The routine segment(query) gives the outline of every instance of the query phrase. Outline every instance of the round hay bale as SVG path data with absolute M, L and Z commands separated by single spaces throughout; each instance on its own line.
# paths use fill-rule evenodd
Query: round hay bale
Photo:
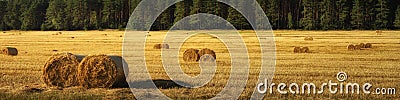
M 169 49 L 169 45 L 167 44 L 155 44 L 153 48 L 156 49 L 160 49 L 164 48 L 165 49 Z
M 161 44 L 155 44 L 153 48 L 156 49 L 161 49 Z
M 120 85 L 127 85 L 122 62 L 122 57 L 118 56 L 97 55 L 92 55 L 84 58 L 79 65 L 77 75 L 77 79 L 80 85 L 86 88 L 103 88 L 120 87 Z
M 363 43 L 361 43 L 359 44 L 361 48 L 365 48 L 365 44 Z
M 183 54 L 183 60 L 187 62 L 194 62 L 198 61 L 200 57 L 198 53 L 199 51 L 200 50 L 189 48 L 191 49 L 187 49 Z
M 216 55 L 214 51 L 210 49 L 206 48 L 203 49 L 198 52 L 199 57 L 201 57 L 206 54 L 212 55 L 211 56 L 215 59 L 216 59 Z
M 302 47 L 300 51 L 302 53 L 309 53 L 309 48 L 307 47 Z
M 58 53 L 53 55 L 52 55 L 48 60 L 44 66 L 43 71 L 43 76 L 44 84 L 45 82 L 48 86 L 67 87 L 76 86 L 77 84 L 76 75 L 78 66 L 80 61 L 79 59 L 81 59 L 85 56 L 78 55 L 74 55 L 70 53 Z
M 366 43 L 365 46 L 365 48 L 372 48 L 372 44 L 370 43 Z
M 169 45 L 167 44 L 161 44 L 161 48 L 168 49 L 169 49 Z
M 347 47 L 348 50 L 355 50 L 355 46 L 353 44 L 349 44 Z
M 308 36 L 303 39 L 307 41 L 312 41 L 313 39 L 313 37 Z
M 17 56 L 18 54 L 18 50 L 16 48 L 12 47 L 7 47 L 3 49 L 2 52 L 3 54 L 13 56 Z
M 294 53 L 300 53 L 301 49 L 300 47 L 294 47 Z
M 361 50 L 361 45 L 355 45 L 355 48 L 353 49 L 357 50 Z

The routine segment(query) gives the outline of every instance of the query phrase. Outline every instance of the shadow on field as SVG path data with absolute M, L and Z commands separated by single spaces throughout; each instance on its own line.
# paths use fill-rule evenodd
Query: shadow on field
M 153 83 L 151 82 L 154 82 L 155 86 L 160 89 L 164 89 L 179 88 L 186 88 L 188 87 L 183 87 L 186 86 L 192 86 L 189 84 L 181 81 L 177 81 L 178 83 L 183 84 L 185 85 L 184 86 L 178 85 L 180 84 L 175 83 L 174 81 L 170 80 L 156 79 L 158 80 L 153 80 L 139 81 L 129 82 L 129 84 L 136 85 L 131 87 L 131 88 L 144 89 L 152 89 L 153 87 Z

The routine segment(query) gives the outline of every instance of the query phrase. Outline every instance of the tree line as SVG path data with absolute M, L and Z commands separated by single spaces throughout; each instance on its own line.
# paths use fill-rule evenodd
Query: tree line
M 264 11 L 274 29 L 294 29 L 317 30 L 348 30 L 357 29 L 366 30 L 389 29 L 400 29 L 400 0 L 256 0 Z M 141 0 L 0 0 L 0 30 L 85 30 L 124 29 L 132 13 Z M 207 13 L 216 15 L 225 19 L 235 26 L 238 29 L 251 29 L 249 22 L 237 11 L 233 8 L 216 0 L 185 0 L 170 7 L 160 15 L 152 26 L 152 30 L 166 30 L 170 28 L 181 19 L 194 14 L 201 13 Z M 249 2 L 252 0 L 229 0 L 241 6 L 252 6 L 242 2 Z M 149 9 L 153 9 L 158 5 L 163 5 L 156 2 L 152 5 L 146 6 Z M 247 13 L 254 13 L 252 12 L 244 12 Z

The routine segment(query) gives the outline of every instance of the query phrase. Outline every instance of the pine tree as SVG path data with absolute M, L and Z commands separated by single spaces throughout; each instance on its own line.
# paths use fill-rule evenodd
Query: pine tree
M 266 14 L 273 28 L 281 28 L 280 24 L 279 23 L 279 18 L 280 20 L 279 14 L 280 16 L 279 12 L 280 8 L 279 7 L 279 1 L 281 0 L 267 0 L 267 3 L 265 4 L 269 5 L 267 7 Z
M 90 3 L 89 7 L 90 11 L 89 17 L 90 15 L 89 29 L 99 29 L 101 26 L 101 17 L 102 13 L 101 15 L 102 5 L 102 0 L 89 0 L 88 3 L 89 5 Z M 128 10 L 130 9 L 128 8 L 127 8 Z
M 395 19 L 394 23 L 393 23 L 396 28 L 400 28 L 400 6 L 398 6 L 396 12 Z
M 351 0 L 338 0 L 336 4 L 337 4 L 338 14 L 337 13 L 338 17 L 337 24 L 337 29 L 349 29 L 351 26 L 350 19 L 351 21 L 350 14 L 350 6 L 348 6 L 352 4 Z
M 7 13 L 5 14 L 3 19 L 6 25 L 11 29 L 20 29 L 21 24 L 22 24 L 19 18 L 20 14 L 21 16 L 21 12 L 20 12 L 22 7 L 21 6 L 22 2 L 24 2 L 24 0 L 11 0 L 9 1 L 8 1 L 6 9 Z
M 20 17 L 21 25 L 21 29 L 24 30 L 36 30 L 40 29 L 42 24 L 44 23 L 46 10 L 48 6 L 48 0 L 30 0 L 32 1 L 22 3 L 22 7 L 26 9 L 21 9 L 21 13 L 22 12 Z
M 103 25 L 101 26 L 109 28 L 114 28 L 114 30 L 118 26 L 116 22 L 117 19 L 115 15 L 117 14 L 116 4 L 115 0 L 103 0 L 103 7 L 101 13 L 102 11 L 102 21 Z
M 293 18 L 291 13 L 288 13 L 288 28 L 290 29 L 294 29 L 294 25 Z
M 190 12 L 190 16 L 191 15 L 202 13 L 205 13 L 206 9 L 205 11 L 204 7 L 202 7 L 204 3 L 204 1 L 202 0 L 193 0 L 193 6 Z M 199 16 L 194 16 L 190 17 L 189 21 L 189 25 L 190 23 L 192 27 L 190 28 L 193 29 L 202 29 L 200 25 L 201 24 L 200 20 L 201 20 Z
M 301 23 L 304 29 L 309 30 L 317 29 L 316 28 L 316 22 L 314 14 L 315 12 L 314 13 L 315 4 L 313 0 L 303 0 L 303 7 L 304 5 L 303 16 L 305 16 L 301 19 Z
M 191 14 L 192 4 L 193 6 L 193 1 L 191 0 L 185 0 L 181 2 L 179 2 L 176 4 L 175 4 L 177 9 L 175 9 L 174 16 L 175 16 L 174 20 L 174 24 L 175 23 L 179 21 L 185 17 L 190 15 Z
M 334 8 L 335 10 L 335 5 L 334 5 L 335 3 L 331 0 L 323 0 L 322 3 L 323 9 L 322 7 L 321 13 L 322 11 L 322 15 L 320 21 L 321 19 L 321 25 L 323 30 L 329 30 L 336 29 L 336 22 L 335 13 Z
M 65 14 L 66 14 L 66 12 L 64 8 L 66 7 L 64 0 L 52 0 L 50 3 L 48 9 L 47 7 L 46 18 L 47 19 L 45 23 L 42 27 L 42 30 L 48 29 L 57 30 L 64 30 L 68 28 L 63 23 L 67 22 L 63 19 L 67 17 Z
M 74 26 L 76 30 L 77 29 L 86 29 L 84 30 L 88 29 L 89 25 L 90 13 L 87 2 L 87 0 L 73 0 L 74 4 L 72 12 L 72 26 Z
M 232 7 L 231 6 L 228 10 L 229 15 L 228 16 L 227 21 L 234 25 L 236 29 L 246 29 L 244 28 L 250 26 L 245 17 L 243 16 L 242 15 L 242 14 Z M 240 3 L 240 1 L 243 2 L 245 1 L 239 0 L 231 0 L 232 4 L 237 4 L 238 9 L 243 9 L 240 7 L 244 5 L 240 5 L 243 3 Z
M 389 8 L 388 8 L 389 6 L 387 1 L 385 0 L 378 0 L 378 3 L 376 5 L 376 9 L 377 13 L 376 14 L 376 18 L 375 22 L 377 30 L 378 29 L 387 29 L 389 24 L 388 17 L 389 17 L 388 13 L 389 15 Z
M 142 0 L 130 0 L 129 3 L 130 1 L 129 9 L 130 7 L 129 15 L 133 14 L 132 13 L 136 8 L 141 1 Z
M 173 19 L 174 15 L 174 10 L 175 10 L 174 6 L 168 8 L 159 16 L 160 18 L 160 29 L 168 29 L 173 25 L 174 19 L 173 21 L 174 17 Z M 164 4 L 164 6 L 168 6 L 166 5 Z
M 6 10 L 5 10 L 7 6 L 7 1 L 0 1 L 0 30 L 7 30 L 6 25 L 3 19 L 5 14 L 6 14 Z
M 364 6 L 364 2 L 361 0 L 354 0 L 353 3 L 353 8 L 351 13 L 351 17 L 352 19 L 351 23 L 353 27 L 353 28 L 358 29 L 365 29 L 365 17 L 366 13 L 364 9 L 363 10 Z

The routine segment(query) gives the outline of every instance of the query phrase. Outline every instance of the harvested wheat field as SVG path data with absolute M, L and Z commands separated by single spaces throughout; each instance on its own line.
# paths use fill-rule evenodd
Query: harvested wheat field
M 375 31 L 291 31 L 281 30 L 273 32 L 280 37 L 275 37 L 276 47 L 276 65 L 273 82 L 274 84 L 284 83 L 288 84 L 295 83 L 302 84 L 306 82 L 316 84 L 318 92 L 322 83 L 330 82 L 329 80 L 340 83 L 336 77 L 337 72 L 347 72 L 348 78 L 344 83 L 352 82 L 361 84 L 366 83 L 372 84 L 371 92 L 375 93 L 375 88 L 391 88 L 400 89 L 400 31 L 385 31 L 385 34 L 377 35 Z M 106 31 L 61 31 L 62 34 L 52 35 L 60 31 L 8 31 L 4 34 L 0 34 L 0 48 L 7 47 L 13 47 L 18 48 L 18 56 L 14 56 L 0 55 L 0 98 L 5 99 L 135 99 L 129 88 L 92 88 L 88 89 L 84 87 L 50 87 L 43 81 L 43 67 L 52 55 L 56 53 L 69 52 L 75 54 L 102 54 L 122 56 L 123 31 L 118 31 L 108 30 Z M 199 88 L 186 88 L 173 83 L 163 69 L 161 54 L 162 50 L 154 49 L 155 44 L 162 44 L 162 39 L 165 35 L 167 31 L 151 31 L 148 36 L 145 51 L 146 64 L 152 78 L 163 94 L 173 99 L 208 99 L 217 95 L 226 85 L 231 69 L 231 57 L 227 48 L 219 39 L 207 34 L 199 34 L 187 39 L 185 43 L 179 49 L 179 60 L 180 66 L 183 72 L 190 76 L 196 76 L 202 71 L 196 59 L 186 63 L 183 57 L 186 50 L 192 48 L 198 50 L 206 48 L 213 50 L 216 56 L 215 62 L 217 63 L 216 73 L 210 82 Z M 265 99 L 307 99 L 311 98 L 324 99 L 333 99 L 337 98 L 342 99 L 350 98 L 359 99 L 400 99 L 400 94 L 364 94 L 360 88 L 360 94 L 329 93 L 329 88 L 325 86 L 325 91 L 320 94 L 281 94 L 277 92 L 275 86 L 272 94 L 266 92 Z M 246 44 L 250 60 L 250 72 L 246 87 L 239 98 L 242 99 L 249 99 L 253 92 L 254 88 L 257 84 L 260 63 L 260 47 L 254 32 L 245 30 L 240 32 Z M 364 42 L 366 47 L 359 50 L 348 50 L 347 46 L 350 44 L 359 44 Z M 294 50 L 294 47 L 308 47 L 310 52 L 304 53 L 294 53 L 302 50 Z M 313 41 L 304 41 L 305 36 L 312 36 Z M 164 50 L 175 50 L 175 47 L 170 47 Z M 117 72 L 111 72 L 116 77 Z M 105 87 L 111 87 L 112 82 Z M 133 64 L 128 62 L 128 66 Z M 153 94 L 143 94 L 151 96 Z M 193 52 L 190 54 L 197 54 Z

